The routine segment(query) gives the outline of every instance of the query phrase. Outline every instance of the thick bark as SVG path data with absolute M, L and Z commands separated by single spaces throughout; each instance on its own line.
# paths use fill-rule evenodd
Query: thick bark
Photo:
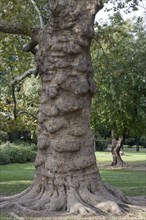
M 15 23 L 9 23 L 5 21 L 1 20 L 0 21 L 0 32 L 12 34 L 26 35 L 27 36 L 33 37 L 38 33 L 40 28 L 38 27 L 29 27 L 20 23 L 21 22 Z
M 1 209 L 9 208 L 10 209 L 15 208 L 18 212 L 22 212 L 35 215 L 49 215 L 50 213 L 59 212 L 59 216 L 63 212 L 67 213 L 80 214 L 96 213 L 103 214 L 110 212 L 117 213 L 121 213 L 128 207 L 123 204 L 131 201 L 122 194 L 122 193 L 103 183 L 99 174 L 94 153 L 94 138 L 90 128 L 90 111 L 91 99 L 96 90 L 95 84 L 92 77 L 93 72 L 90 55 L 90 43 L 93 36 L 93 26 L 95 14 L 101 7 L 98 0 L 82 0 L 78 1 L 74 0 L 70 1 L 64 0 L 50 0 L 50 8 L 52 12 L 49 24 L 45 27 L 40 35 L 39 44 L 40 48 L 36 55 L 37 65 L 37 71 L 41 74 L 42 84 L 41 104 L 40 104 L 38 120 L 39 121 L 38 130 L 38 151 L 35 163 L 36 173 L 33 184 L 25 191 L 15 196 L 7 198 L 2 198 Z
M 123 146 L 126 136 L 124 135 L 118 138 L 115 138 L 114 133 L 113 131 L 112 136 L 112 146 L 111 150 L 112 156 L 113 162 L 112 160 L 111 166 L 123 166 L 124 164 L 124 162 L 121 157 L 121 153 L 120 153 L 123 147 Z

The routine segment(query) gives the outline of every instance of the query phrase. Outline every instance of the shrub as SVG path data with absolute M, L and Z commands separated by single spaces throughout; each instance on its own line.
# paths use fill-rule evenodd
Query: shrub
M 0 131 L 0 144 L 2 144 L 4 142 L 8 141 L 8 134 L 6 132 Z
M 10 162 L 10 155 L 8 154 L 7 153 L 5 149 L 1 148 L 0 149 L 0 165 L 7 164 L 11 163 Z
M 146 141 L 145 137 L 137 138 L 133 138 L 129 137 L 131 138 L 127 138 L 125 142 L 126 145 L 128 145 L 128 148 L 132 148 L 133 146 L 138 145 L 144 148 L 146 148 Z
M 98 151 L 103 151 L 107 149 L 108 145 L 108 141 L 100 139 L 96 139 L 95 146 L 95 150 Z
M 132 148 L 135 144 L 135 138 L 130 138 L 132 137 L 128 138 L 125 140 L 125 144 L 128 145 L 128 148 Z
M 146 138 L 142 137 L 140 141 L 140 145 L 144 148 L 146 148 Z
M 28 148 L 23 148 L 19 147 L 15 146 L 17 147 L 10 148 L 8 153 L 9 153 L 10 158 L 10 162 L 13 163 L 23 163 L 27 162 L 31 161 L 30 162 L 34 161 L 35 157 L 35 152 Z
M 36 155 L 36 151 L 33 150 L 34 146 L 32 148 L 32 146 L 27 144 L 27 145 L 23 143 L 19 144 L 9 143 L 9 142 L 0 146 L 0 164 L 16 163 L 34 162 Z

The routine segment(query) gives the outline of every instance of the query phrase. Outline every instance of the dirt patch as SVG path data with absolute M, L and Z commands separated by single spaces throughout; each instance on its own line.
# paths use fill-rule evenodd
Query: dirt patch
M 116 170 L 120 169 L 121 171 L 121 169 L 126 170 L 138 170 L 145 171 L 146 169 L 146 164 L 142 164 L 130 163 L 124 163 L 124 165 L 122 166 L 114 166 L 114 167 L 109 164 L 111 163 L 106 164 L 108 163 L 104 163 L 100 164 L 98 163 L 99 170 L 103 169 L 108 170 Z

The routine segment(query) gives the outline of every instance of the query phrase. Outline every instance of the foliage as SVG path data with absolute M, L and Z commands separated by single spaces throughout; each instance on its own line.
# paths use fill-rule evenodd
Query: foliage
M 30 26 L 31 25 L 39 23 L 39 18 L 37 14 L 34 6 L 32 3 L 33 1 L 14 0 L 8 1 L 10 0 L 1 0 L 0 5 L 0 15 L 1 19 L 2 19 L 8 22 L 21 22 L 21 24 L 26 24 Z M 25 14 L 24 12 L 25 10 Z
M 36 156 L 36 152 L 34 150 L 34 146 L 29 146 L 28 144 L 24 143 L 11 143 L 7 142 L 7 143 L 0 146 L 0 164 L 3 165 L 1 164 L 18 163 L 33 162 Z
M 105 139 L 102 139 L 102 138 L 98 136 L 96 139 L 95 144 L 95 151 L 105 151 L 108 147 L 109 141 Z
M 16 85 L 14 89 L 15 95 L 15 101 L 14 96 L 12 88 L 11 81 L 16 77 L 22 74 L 26 71 L 34 66 L 34 59 L 32 55 L 24 53 L 22 50 L 23 44 L 29 39 L 25 39 L 20 36 L 14 36 L 16 35 L 11 36 L 6 34 L 1 34 L 0 36 L 2 44 L 0 46 L 0 91 L 1 95 L 0 102 L 0 126 L 1 130 L 8 132 L 15 130 L 30 130 L 35 131 L 36 127 L 37 120 L 36 119 L 37 112 L 39 99 L 39 91 L 40 83 L 38 78 L 31 76 L 22 82 Z M 16 115 L 20 117 L 14 117 L 14 106 L 16 103 Z
M 125 140 L 125 144 L 128 145 L 129 149 L 131 147 L 132 149 L 133 146 L 138 144 L 140 146 L 145 148 L 146 146 L 146 139 L 143 137 L 137 140 L 137 138 L 130 137 Z
M 0 131 L 0 145 L 4 142 L 8 141 L 8 134 L 6 132 Z
M 33 76 L 30 77 L 26 80 L 17 84 L 13 87 L 11 83 L 13 79 L 22 74 L 30 68 L 34 67 L 34 58 L 31 53 L 27 53 L 22 50 L 23 46 L 29 42 L 30 38 L 25 36 L 19 35 L 21 36 L 0 33 L 0 42 L 1 40 L 0 49 L 0 91 L 1 95 L 0 102 L 0 130 L 8 132 L 16 131 L 31 130 L 33 134 L 35 133 L 37 120 L 37 113 L 39 97 L 39 89 L 40 83 L 38 79 Z M 0 2 L 0 18 L 5 21 L 14 23 L 19 21 L 21 25 L 28 25 L 26 26 L 39 25 L 40 23 L 40 17 L 39 10 L 40 9 L 36 10 L 37 6 L 34 0 L 26 1 L 19 1 L 15 0 L 9 1 L 7 0 Z M 40 1 L 37 1 L 41 6 L 44 2 Z
M 112 10 L 114 10 L 115 14 L 118 10 L 119 12 L 122 8 L 123 9 L 125 13 L 130 13 L 133 9 L 133 11 L 137 11 L 138 10 L 138 6 L 142 4 L 140 3 L 143 3 L 143 0 L 132 0 L 134 1 L 128 0 L 104 0 L 102 1 L 106 4 L 108 3 L 112 3 L 113 5 Z M 111 9 L 106 8 L 105 10 L 107 11 Z
M 135 138 L 128 138 L 125 140 L 125 144 L 129 146 L 127 147 L 131 147 L 135 145 Z
M 97 35 L 99 36 L 96 42 L 94 40 L 91 50 L 93 63 L 95 74 L 95 79 L 97 86 L 97 93 L 93 100 L 92 107 L 91 123 L 93 131 L 96 133 L 103 125 L 110 130 L 114 129 L 116 133 L 120 135 L 127 131 L 133 135 L 137 135 L 141 136 L 145 131 L 145 115 L 146 111 L 145 104 L 146 95 L 145 84 L 145 67 L 146 35 L 143 26 L 140 22 L 133 24 L 127 21 L 124 21 L 116 16 L 111 17 L 111 24 L 109 25 L 105 24 L 102 26 L 97 25 Z

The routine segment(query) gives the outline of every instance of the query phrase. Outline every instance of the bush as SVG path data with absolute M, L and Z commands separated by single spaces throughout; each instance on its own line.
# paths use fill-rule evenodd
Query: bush
M 95 146 L 95 150 L 98 151 L 103 151 L 107 149 L 108 147 L 108 141 L 100 139 L 96 139 Z
M 5 149 L 4 148 L 0 148 L 0 165 L 7 164 L 11 163 L 10 162 L 10 155 L 8 154 L 7 153 Z
M 146 148 L 146 141 L 145 137 L 138 138 L 134 138 L 130 137 L 131 138 L 127 138 L 125 142 L 126 145 L 128 145 L 128 148 L 132 148 L 133 146 L 138 145 L 144 148 Z
M 6 132 L 0 131 L 0 144 L 4 143 L 4 142 L 8 141 L 8 134 Z
M 16 163 L 34 162 L 36 155 L 36 151 L 33 150 L 34 146 L 29 145 L 25 143 L 18 144 L 10 143 L 9 142 L 0 146 L 0 164 Z
M 125 140 L 125 144 L 128 145 L 128 148 L 132 148 L 135 144 L 135 138 L 130 138 L 132 137 L 128 138 Z
M 140 139 L 140 145 L 144 148 L 146 148 L 146 137 L 145 139 L 144 137 Z

